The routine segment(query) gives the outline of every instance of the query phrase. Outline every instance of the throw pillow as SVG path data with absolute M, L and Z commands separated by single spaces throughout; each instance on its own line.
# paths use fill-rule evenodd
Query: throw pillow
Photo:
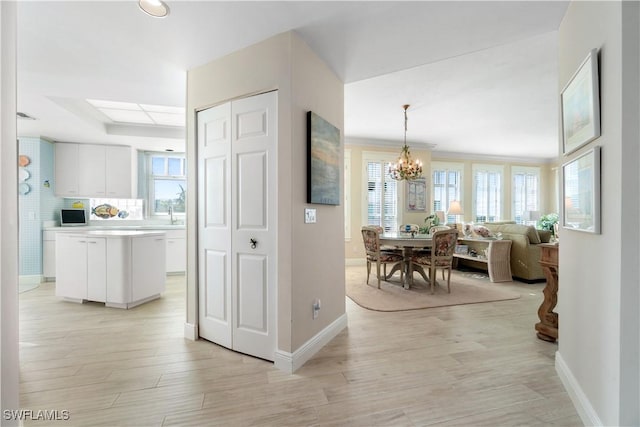
M 534 226 L 527 226 L 527 229 L 526 234 L 529 239 L 530 244 L 537 244 L 541 243 L 540 237 L 537 230 Z
M 474 235 L 478 237 L 486 238 L 492 236 L 492 232 L 486 227 L 482 225 L 474 225 L 472 230 Z

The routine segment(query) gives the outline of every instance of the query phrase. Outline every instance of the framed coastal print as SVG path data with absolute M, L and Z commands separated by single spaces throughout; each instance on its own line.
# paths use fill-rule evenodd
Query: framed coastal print
M 566 155 L 600 136 L 600 120 L 598 62 L 597 49 L 592 49 L 568 83 L 562 91 L 561 96 L 563 152 Z
M 427 203 L 426 178 L 418 178 L 416 179 L 406 181 L 405 185 L 406 189 L 406 211 L 426 211 Z
M 598 234 L 600 233 L 600 159 L 601 149 L 599 145 L 582 154 L 562 166 L 563 192 L 564 208 L 562 224 L 565 229 L 580 231 Z
M 340 152 L 340 130 L 310 110 L 307 114 L 307 202 L 319 204 L 340 205 L 340 173 L 342 166 Z

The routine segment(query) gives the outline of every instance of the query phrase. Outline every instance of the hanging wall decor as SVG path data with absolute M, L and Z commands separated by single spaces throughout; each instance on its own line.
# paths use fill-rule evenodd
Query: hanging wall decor
M 335 205 L 340 205 L 340 172 L 341 168 L 340 143 L 340 130 L 310 110 L 307 114 L 307 203 Z
M 563 90 L 561 94 L 562 123 L 563 137 L 563 153 L 566 155 L 600 136 L 600 116 L 599 93 L 598 62 L 597 49 L 592 49 L 587 57 L 582 63 Z
M 588 232 L 600 235 L 600 146 L 596 146 L 583 154 L 562 165 L 564 211 L 562 224 L 565 229 Z

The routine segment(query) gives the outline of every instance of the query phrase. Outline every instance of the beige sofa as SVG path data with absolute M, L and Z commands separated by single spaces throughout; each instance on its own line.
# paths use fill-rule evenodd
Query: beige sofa
M 550 231 L 538 230 L 532 226 L 517 224 L 512 221 L 506 221 L 502 222 L 488 223 L 482 224 L 486 227 L 494 234 L 501 232 L 503 239 L 507 239 L 512 241 L 510 256 L 510 262 L 513 277 L 528 283 L 546 280 L 543 271 L 539 263 L 540 259 L 541 251 L 539 244 L 549 242 L 551 235 Z

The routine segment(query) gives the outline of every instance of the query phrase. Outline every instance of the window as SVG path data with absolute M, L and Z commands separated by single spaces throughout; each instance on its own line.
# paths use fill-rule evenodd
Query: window
M 462 178 L 463 164 L 451 163 L 432 162 L 431 167 L 432 167 L 433 183 L 432 191 L 433 195 L 433 211 L 447 211 L 452 200 L 462 200 Z M 456 223 L 456 215 L 448 215 L 446 219 L 446 223 Z
M 150 215 L 165 215 L 169 213 L 169 208 L 172 208 L 174 213 L 185 213 L 186 209 L 186 161 L 183 155 L 170 155 L 158 153 L 147 153 L 149 177 L 148 191 Z
M 540 169 L 536 167 L 512 167 L 513 209 L 513 216 L 516 222 L 520 224 L 524 224 L 528 221 L 538 219 L 526 213 L 533 212 L 539 213 L 539 191 Z
M 502 202 L 503 204 L 502 185 L 503 167 L 494 165 L 473 165 L 473 171 L 474 181 L 473 185 L 474 191 L 474 201 L 473 220 L 476 222 L 491 222 L 500 220 L 502 217 Z
M 398 186 L 396 181 L 391 178 L 388 172 L 388 164 L 393 161 L 394 155 L 385 153 L 363 153 L 363 167 L 365 175 L 365 184 L 367 189 L 366 198 L 366 205 L 367 207 L 365 224 L 383 227 L 385 231 L 395 231 L 399 228 L 398 207 Z

